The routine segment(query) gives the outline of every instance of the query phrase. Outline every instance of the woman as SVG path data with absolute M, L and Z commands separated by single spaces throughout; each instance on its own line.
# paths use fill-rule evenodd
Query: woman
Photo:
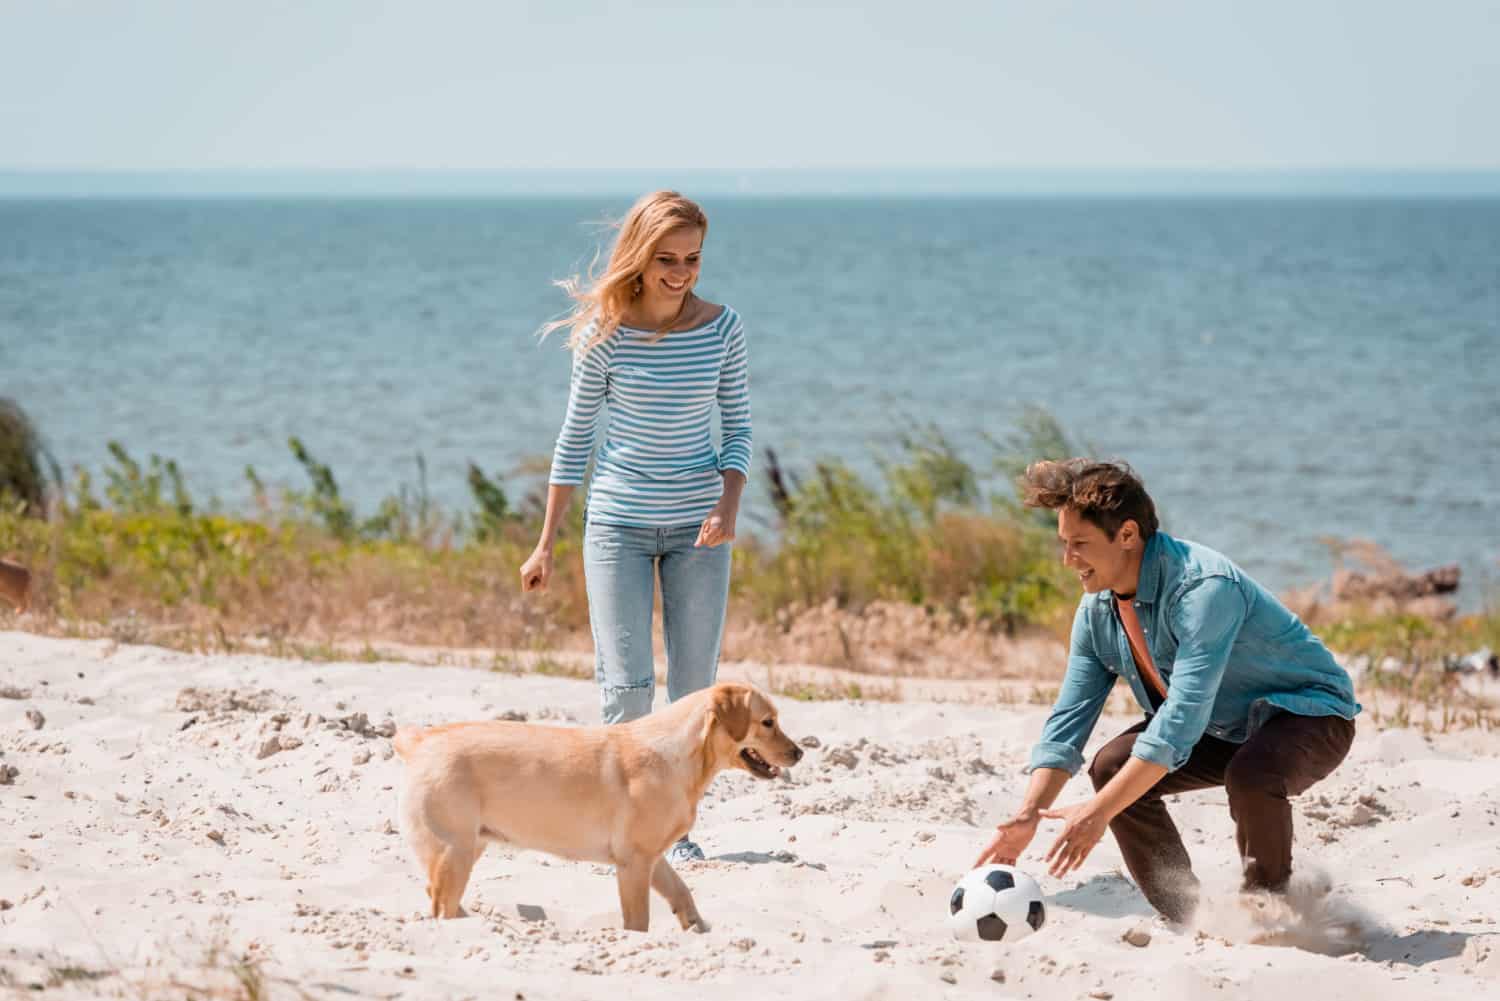
M 695 294 L 707 221 L 700 207 L 675 192 L 661 191 L 642 197 L 625 217 L 605 272 L 586 287 L 577 278 L 563 284 L 576 303 L 569 316 L 543 329 L 569 328 L 573 362 L 568 408 L 553 456 L 544 523 L 538 545 L 520 569 L 522 591 L 545 590 L 551 580 L 555 534 L 591 455 L 601 405 L 610 404 L 606 437 L 598 453 L 585 511 L 584 567 L 604 723 L 626 722 L 649 713 L 654 697 L 652 622 L 656 574 L 660 572 L 669 700 L 673 700 L 714 683 L 725 615 L 737 512 L 751 461 L 751 433 L 746 346 L 740 318 L 731 308 L 704 301 Z M 672 862 L 704 858 L 703 852 L 685 835 L 668 854 Z M 722 448 L 715 450 L 709 425 L 715 401 L 721 415 Z

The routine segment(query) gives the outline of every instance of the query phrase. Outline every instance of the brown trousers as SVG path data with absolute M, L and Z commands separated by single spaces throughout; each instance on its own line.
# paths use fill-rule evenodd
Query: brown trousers
M 1187 923 L 1197 907 L 1199 888 L 1185 846 L 1163 803 L 1164 796 L 1221 785 L 1226 788 L 1244 872 L 1244 889 L 1283 890 L 1291 876 L 1293 820 L 1288 796 L 1298 795 L 1332 772 L 1347 755 L 1354 737 L 1354 723 L 1337 716 L 1313 717 L 1282 713 L 1272 718 L 1242 745 L 1206 736 L 1195 746 L 1187 764 L 1165 776 L 1110 824 L 1128 869 L 1150 904 L 1171 921 Z M 1101 788 L 1129 761 L 1136 735 L 1147 727 L 1145 719 L 1102 746 L 1088 770 L 1096 790 Z

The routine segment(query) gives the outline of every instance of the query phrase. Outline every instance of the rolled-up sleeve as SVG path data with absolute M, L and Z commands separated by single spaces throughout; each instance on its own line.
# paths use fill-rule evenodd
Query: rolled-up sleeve
M 748 479 L 750 472 L 752 436 L 748 365 L 748 355 L 743 325 L 736 315 L 725 338 L 725 350 L 717 396 L 721 417 L 722 440 L 719 470 L 737 470 Z
M 582 483 L 594 444 L 599 416 L 606 397 L 607 367 L 606 346 L 600 346 L 574 354 L 568 402 L 565 418 L 555 446 L 548 482 L 555 485 L 578 485 Z
M 1117 676 L 1106 667 L 1096 654 L 1086 606 L 1090 599 L 1085 598 L 1075 614 L 1065 675 L 1058 697 L 1024 771 L 1028 773 L 1038 768 L 1058 769 L 1073 775 L 1083 766 L 1082 750 L 1096 725 Z
M 1179 640 L 1165 701 L 1133 745 L 1132 755 L 1174 771 L 1187 763 L 1194 747 L 1204 734 L 1236 638 L 1247 616 L 1247 600 L 1235 581 L 1224 577 L 1208 577 L 1190 586 L 1170 615 L 1171 628 Z

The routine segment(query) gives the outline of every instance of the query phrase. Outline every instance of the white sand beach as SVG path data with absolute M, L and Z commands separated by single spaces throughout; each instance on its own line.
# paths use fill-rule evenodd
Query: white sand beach
M 948 892 L 1023 788 L 1020 768 L 1047 710 L 997 703 L 994 684 L 904 688 L 905 702 L 778 702 L 789 735 L 817 739 L 803 763 L 773 783 L 725 773 L 710 786 L 695 833 L 710 861 L 680 868 L 712 930 L 684 934 L 657 898 L 649 934 L 623 933 L 613 879 L 602 867 L 489 848 L 464 898 L 473 916 L 440 924 L 425 916 L 424 884 L 394 827 L 398 768 L 388 737 L 396 724 L 517 716 L 575 726 L 597 719 L 597 689 L 588 681 L 397 663 L 310 663 L 243 655 L 190 655 L 162 649 L 4 632 L 0 636 L 0 994 L 54 997 L 698 998 L 741 991 L 784 999 L 1029 998 L 1282 998 L 1314 994 L 1322 1001 L 1500 997 L 1500 742 L 1476 730 L 1436 736 L 1363 724 L 1349 761 L 1297 803 L 1298 902 L 1245 907 L 1237 896 L 1233 833 L 1222 790 L 1182 796 L 1173 807 L 1210 896 L 1196 931 L 1176 932 L 1153 920 L 1107 836 L 1078 875 L 1054 881 L 1039 861 L 1057 825 L 1048 821 L 1023 866 L 1048 893 L 1049 920 L 1041 932 L 1011 946 L 955 943 L 944 928 Z M 725 664 L 720 677 L 765 677 L 754 665 Z M 1131 722 L 1120 714 L 1104 718 L 1096 744 Z M 1062 802 L 1083 797 L 1087 779 L 1077 777 Z M 1132 928 L 1150 935 L 1142 946 L 1124 940 Z

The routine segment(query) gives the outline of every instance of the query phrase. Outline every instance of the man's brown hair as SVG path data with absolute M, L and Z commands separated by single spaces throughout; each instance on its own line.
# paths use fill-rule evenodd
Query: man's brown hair
M 1136 520 L 1143 541 L 1154 535 L 1159 526 L 1154 504 L 1139 478 L 1127 463 L 1098 461 L 1082 458 L 1074 458 L 1060 461 L 1045 460 L 1029 464 L 1022 477 L 1023 501 L 1026 506 L 1057 510 L 1064 507 L 1071 508 L 1086 520 L 1100 528 L 1112 541 L 1126 520 Z

